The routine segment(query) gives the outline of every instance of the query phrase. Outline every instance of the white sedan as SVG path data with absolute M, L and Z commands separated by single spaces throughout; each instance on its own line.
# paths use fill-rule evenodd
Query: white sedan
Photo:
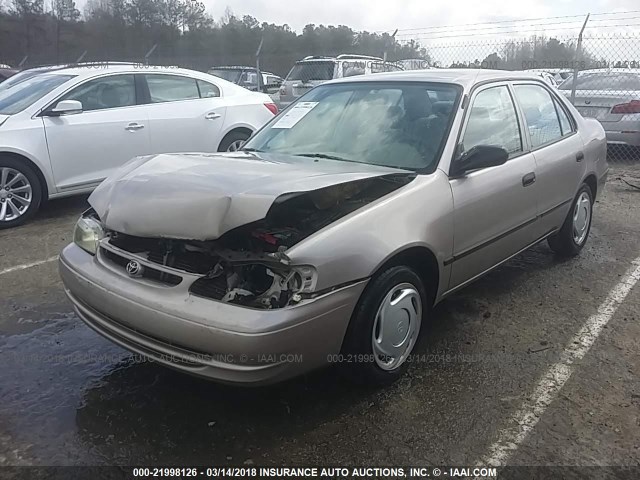
M 252 92 L 214 76 L 199 72 L 171 67 L 151 67 L 134 64 L 88 64 L 67 68 L 58 68 L 45 71 L 0 91 L 0 229 L 20 225 L 35 213 L 44 200 L 89 192 L 118 167 L 137 156 L 157 153 L 234 151 L 277 113 L 277 108 L 268 95 Z

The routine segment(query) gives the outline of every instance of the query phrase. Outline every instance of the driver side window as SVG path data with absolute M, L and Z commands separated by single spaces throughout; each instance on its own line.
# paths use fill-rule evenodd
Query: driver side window
M 489 88 L 478 93 L 475 98 L 469 114 L 469 118 L 462 142 L 462 153 L 478 145 L 489 145 L 503 148 L 508 152 L 510 157 L 516 155 L 523 150 L 519 125 L 514 104 L 507 86 L 498 86 Z
M 98 78 L 87 82 L 77 87 L 59 100 L 76 100 L 81 102 L 83 107 L 83 111 L 90 111 L 136 105 L 135 84 L 134 75 L 130 74 L 126 75 L 116 75 Z

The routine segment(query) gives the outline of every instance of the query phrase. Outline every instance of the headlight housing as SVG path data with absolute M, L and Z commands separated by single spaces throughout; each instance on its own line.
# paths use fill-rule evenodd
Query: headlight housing
M 300 288 L 297 293 L 314 293 L 317 283 L 317 271 L 314 266 L 308 265 L 298 265 L 293 268 L 293 271 L 299 276 Z
M 96 254 L 100 240 L 104 237 L 104 230 L 100 222 L 96 218 L 89 216 L 82 216 L 76 224 L 74 232 L 74 243 L 87 252 L 93 255 Z

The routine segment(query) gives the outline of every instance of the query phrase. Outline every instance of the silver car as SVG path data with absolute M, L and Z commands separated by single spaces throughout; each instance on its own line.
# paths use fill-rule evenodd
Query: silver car
M 590 70 L 579 73 L 576 80 L 576 88 L 575 105 L 577 109 L 583 116 L 594 118 L 602 123 L 609 143 L 636 147 L 640 147 L 640 69 L 608 69 L 604 70 Z M 569 77 L 559 88 L 565 95 L 570 96 L 573 84 L 573 77 Z
M 309 56 L 295 63 L 279 89 L 279 107 L 283 109 L 313 88 L 330 80 L 374 73 L 398 71 L 403 70 L 401 66 L 391 62 L 386 62 L 383 58 L 377 57 L 353 54 L 342 54 L 335 57 Z
M 581 251 L 590 232 L 593 200 L 601 193 L 607 172 L 605 134 L 598 121 L 583 118 L 563 97 L 537 76 L 497 70 L 439 70 L 389 73 L 338 80 L 315 88 L 256 134 L 240 152 L 216 154 L 170 154 L 136 158 L 100 185 L 89 198 L 92 208 L 78 220 L 73 242 L 61 252 L 59 267 L 66 290 L 80 317 L 92 328 L 118 345 L 188 373 L 229 383 L 257 384 L 275 382 L 334 362 L 359 381 L 383 384 L 396 380 L 410 363 L 412 350 L 433 305 L 544 238 L 558 255 L 572 256 Z

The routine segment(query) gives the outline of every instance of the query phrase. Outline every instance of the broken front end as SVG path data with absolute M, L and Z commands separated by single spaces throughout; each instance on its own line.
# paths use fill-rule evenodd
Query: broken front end
M 103 238 L 96 244 L 101 259 L 126 270 L 127 275 L 170 286 L 182 283 L 187 276 L 192 282 L 188 290 L 194 295 L 253 308 L 266 309 L 283 308 L 324 292 L 316 292 L 317 272 L 313 265 L 294 265 L 287 255 L 287 250 L 309 236 L 347 215 L 409 183 L 415 176 L 392 174 L 334 185 L 309 192 L 289 193 L 280 196 L 274 201 L 265 218 L 233 229 L 214 240 L 196 240 L 141 237 L 107 229 L 99 235 Z M 90 222 L 92 214 L 96 223 L 95 213 L 89 213 L 85 218 Z

